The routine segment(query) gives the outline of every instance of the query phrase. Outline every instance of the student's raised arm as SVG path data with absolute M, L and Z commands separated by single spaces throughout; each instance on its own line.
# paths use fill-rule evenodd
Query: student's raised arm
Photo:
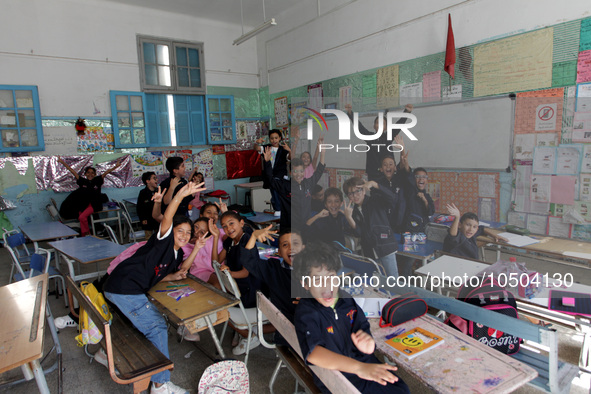
M 459 210 L 453 203 L 451 204 L 447 204 L 446 207 L 447 209 L 449 214 L 454 216 L 454 220 L 449 230 L 449 234 L 454 237 L 458 235 L 458 231 L 460 219 L 460 215 L 461 215 Z
M 119 158 L 114 166 L 109 169 L 103 173 L 102 172 L 101 176 L 104 180 L 106 176 L 110 173 L 116 169 L 121 166 L 122 159 L 120 158 Z
M 205 245 L 208 239 L 211 238 L 211 235 L 207 237 L 206 238 L 204 233 L 203 235 L 199 237 L 195 243 L 194 247 L 190 254 L 189 255 L 183 262 L 180 268 L 180 270 L 186 270 L 188 271 L 193 263 L 199 250 L 203 248 Z
M 152 211 L 152 218 L 156 220 L 158 223 L 162 222 L 163 216 L 162 212 L 161 211 L 161 205 L 162 199 L 167 189 L 165 188 L 162 192 L 160 187 L 159 185 L 157 190 L 152 197 L 152 200 L 154 203 Z
M 171 179 L 168 191 L 164 196 L 162 200 L 162 202 L 166 205 L 170 204 L 170 203 L 173 198 L 176 188 L 180 182 L 180 177 L 175 177 Z
M 163 219 L 160 225 L 160 235 L 166 234 L 172 225 L 174 216 L 182 200 L 186 197 L 192 194 L 206 190 L 203 186 L 205 183 L 196 184 L 189 182 L 177 193 L 171 201 L 166 210 L 164 214 Z
M 265 228 L 256 230 L 252 234 L 249 240 L 245 246 L 245 249 L 249 250 L 253 249 L 258 241 L 262 243 L 268 240 L 273 240 L 272 234 L 276 234 L 278 231 L 270 229 L 274 226 L 270 225 Z
M 212 234 L 213 238 L 212 256 L 211 257 L 212 261 L 216 261 L 221 264 L 226 258 L 226 253 L 225 249 L 218 253 L 218 246 L 220 235 L 220 231 L 214 222 L 213 219 L 209 219 L 208 224 L 209 232 Z
M 58 163 L 62 164 L 63 166 L 73 174 L 76 180 L 78 180 L 80 176 L 79 175 L 76 171 L 71 168 L 59 155 L 57 158 Z

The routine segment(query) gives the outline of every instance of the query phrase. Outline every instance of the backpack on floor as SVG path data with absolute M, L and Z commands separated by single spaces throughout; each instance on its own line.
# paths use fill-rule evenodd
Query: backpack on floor
M 98 344 L 101 340 L 103 336 L 100 331 L 84 309 L 80 306 L 79 319 L 79 326 L 80 334 L 76 338 L 79 347 L 89 344 Z M 80 286 L 83 293 L 96 308 L 105 319 L 111 323 L 112 319 L 112 315 L 102 293 L 98 292 L 96 288 L 93 284 L 86 281 L 82 281 Z
M 496 280 L 489 277 L 483 280 L 479 287 L 464 286 L 460 288 L 457 299 L 508 316 L 518 318 L 517 307 L 515 299 L 512 293 L 506 290 L 498 284 Z M 450 315 L 445 323 L 468 335 L 486 345 L 505 354 L 513 354 L 518 352 L 521 339 L 515 336 L 460 317 L 456 315 Z

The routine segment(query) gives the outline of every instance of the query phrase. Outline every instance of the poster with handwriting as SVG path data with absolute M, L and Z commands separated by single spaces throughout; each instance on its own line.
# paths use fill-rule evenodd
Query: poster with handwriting
M 551 87 L 552 83 L 553 33 L 553 28 L 546 28 L 527 33 L 518 35 L 476 46 L 474 50 L 474 97 Z
M 576 82 L 579 83 L 587 82 L 591 81 L 591 50 L 587 50 L 579 53 L 577 64 L 577 78 Z
M 377 108 L 379 109 L 397 107 L 399 102 L 399 66 L 396 65 L 385 67 L 377 70 L 376 85 Z
M 516 134 L 527 133 L 547 133 L 550 131 L 559 132 L 561 128 L 564 98 L 564 88 L 555 88 L 526 92 L 522 92 L 517 94 L 515 109 L 515 118 L 514 131 Z
M 423 74 L 423 102 L 439 101 L 441 97 L 441 71 L 435 71 Z

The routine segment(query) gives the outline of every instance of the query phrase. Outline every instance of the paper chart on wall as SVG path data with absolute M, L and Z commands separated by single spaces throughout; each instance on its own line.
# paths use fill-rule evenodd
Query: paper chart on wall
M 415 83 L 403 85 L 400 86 L 400 100 L 405 104 L 417 104 L 422 102 L 422 95 L 423 93 L 422 82 L 418 82 L 420 83 Z
M 550 203 L 548 202 L 530 201 L 530 205 L 528 211 L 535 214 L 539 214 L 546 215 L 549 213 L 550 209 Z
M 570 238 L 571 235 L 572 225 L 567 223 L 563 222 L 561 217 L 548 216 L 547 235 L 552 236 L 566 238 Z
M 502 93 L 538 89 L 551 86 L 552 80 L 553 32 L 553 28 L 546 28 L 516 36 L 494 41 L 490 43 L 479 45 L 474 48 L 474 97 L 498 94 Z M 510 65 L 509 69 L 506 65 Z
M 435 71 L 423 74 L 423 102 L 439 101 L 441 97 L 441 71 Z
M 352 105 L 352 86 L 345 86 L 339 88 L 339 109 L 344 110 L 346 105 Z
M 324 108 L 323 101 L 323 88 L 321 83 L 317 83 L 319 84 L 314 84 L 308 85 L 308 106 L 313 109 L 319 111 Z
M 526 228 L 527 224 L 527 218 L 528 214 L 527 213 L 519 212 L 509 212 L 508 215 L 508 224 L 514 225 L 522 228 Z
M 444 101 L 448 101 L 460 99 L 462 98 L 462 85 L 452 85 L 451 87 L 447 86 L 443 87 L 442 90 L 442 100 Z
M 558 132 L 561 128 L 563 116 L 564 87 L 517 93 L 515 109 L 515 119 L 514 130 L 515 134 L 528 133 L 546 133 L 551 131 Z
M 515 173 L 515 185 L 514 208 L 516 211 L 525 212 L 529 212 L 530 204 L 530 185 L 532 170 L 532 166 L 517 166 Z
M 478 216 L 480 220 L 486 220 L 491 221 L 495 219 L 496 215 L 495 209 L 496 205 L 496 200 L 491 198 L 479 198 L 478 207 L 479 208 L 478 212 Z
M 585 173 L 591 173 L 591 145 L 584 145 L 583 148 L 583 152 L 582 156 L 580 172 Z
M 492 198 L 496 197 L 496 179 L 495 175 L 479 174 L 478 178 L 479 192 L 479 197 L 488 197 Z
M 554 132 L 555 133 L 543 133 L 535 134 L 536 140 L 536 146 L 549 147 L 553 147 L 558 146 L 558 133 Z
M 541 104 L 536 107 L 535 130 L 538 131 L 556 131 L 557 111 L 557 103 L 547 103 L 545 104 Z
M 591 202 L 591 174 L 581 174 L 580 176 L 579 189 L 579 200 L 589 202 Z
M 533 154 L 536 141 L 536 134 L 515 134 L 514 141 L 514 159 L 523 162 L 529 162 L 533 161 Z
M 575 112 L 587 112 L 591 111 L 591 83 L 585 83 L 583 84 L 578 84 L 576 88 L 576 103 Z
M 399 67 L 397 64 L 392 66 L 384 67 L 377 70 L 376 75 L 376 88 L 377 108 L 379 109 L 397 107 L 399 102 Z
M 581 83 L 591 81 L 591 50 L 586 50 L 579 53 L 577 64 L 577 78 L 576 82 Z
M 581 147 L 574 145 L 562 145 L 557 148 L 556 170 L 556 174 L 563 175 L 575 175 L 579 173 L 579 168 L 581 157 Z
M 591 222 L 591 203 L 582 201 L 576 201 L 575 204 L 575 210 L 584 218 L 586 222 Z
M 536 234 L 541 234 L 545 235 L 547 232 L 547 216 L 530 214 L 527 217 L 527 228 L 531 233 Z
M 534 151 L 533 168 L 534 174 L 551 174 L 555 173 L 556 159 L 556 148 L 552 147 L 536 147 Z
M 550 202 L 558 204 L 565 204 L 570 205 L 574 204 L 575 195 L 575 181 L 576 177 L 572 176 L 553 176 L 551 180 L 551 189 Z
M 532 175 L 530 184 L 531 196 L 531 201 L 543 202 L 548 203 L 550 198 L 550 188 L 551 176 L 547 175 Z
M 131 155 L 131 165 L 132 169 L 133 177 L 141 177 L 144 172 L 150 171 L 154 172 L 158 175 L 162 175 L 166 174 L 164 166 L 163 153 L 159 151 L 153 151 L 151 152 L 146 152 L 140 155 Z
M 283 127 L 288 125 L 288 112 L 287 97 L 286 96 L 282 97 L 274 99 L 274 106 L 275 122 L 277 127 Z
M 575 112 L 572 127 L 573 127 L 572 142 L 591 143 L 591 112 Z
M 213 170 L 213 155 L 211 149 L 205 149 L 193 155 L 193 159 L 195 167 L 201 172 L 203 173 L 205 178 L 213 178 L 214 173 Z

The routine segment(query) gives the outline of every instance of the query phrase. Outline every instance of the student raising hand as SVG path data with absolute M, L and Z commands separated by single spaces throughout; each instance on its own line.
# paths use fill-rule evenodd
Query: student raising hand
M 163 198 L 166 193 L 167 189 L 161 190 L 161 188 L 159 185 L 157 191 L 155 191 L 153 196 L 152 197 L 152 201 L 155 203 L 161 203 Z
M 271 161 L 272 159 L 272 152 L 271 147 L 266 147 L 264 150 L 264 154 L 263 154 L 265 161 Z
M 209 231 L 214 237 L 219 239 L 220 234 L 220 230 L 219 229 L 214 222 L 214 220 L 213 219 L 209 219 L 208 223 L 208 227 Z
M 223 202 L 221 198 L 219 198 L 219 204 L 218 202 L 214 202 L 214 203 L 218 208 L 222 214 L 228 211 L 228 209 L 227 204 Z
M 272 234 L 276 234 L 278 232 L 275 230 L 271 230 L 272 226 L 273 225 L 270 225 L 265 228 L 253 231 L 251 238 L 249 241 L 254 239 L 255 240 L 262 243 L 267 241 L 268 240 L 273 240 Z M 248 247 L 250 243 L 250 241 L 246 246 L 247 249 L 251 249 L 253 247 Z
M 453 204 L 448 204 L 446 205 L 446 209 L 447 209 L 449 214 L 454 216 L 455 218 L 459 219 L 461 215 L 459 209 L 452 203 Z
M 196 184 L 198 183 L 189 182 L 189 183 L 182 187 L 177 194 L 181 199 L 199 192 L 205 191 L 206 189 L 204 186 L 204 182 L 200 183 Z M 172 181 L 171 184 L 172 186 Z

